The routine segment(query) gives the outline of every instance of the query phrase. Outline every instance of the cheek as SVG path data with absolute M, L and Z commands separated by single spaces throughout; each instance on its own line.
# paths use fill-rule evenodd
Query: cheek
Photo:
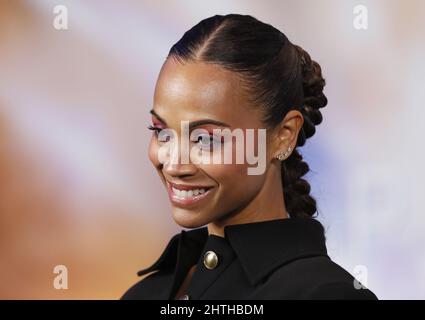
M 202 168 L 210 177 L 216 181 L 220 188 L 220 201 L 243 201 L 247 198 L 250 198 L 260 190 L 264 181 L 264 176 L 260 175 L 248 175 L 247 172 L 248 165 L 242 164 L 219 164 L 215 165 L 209 165 Z

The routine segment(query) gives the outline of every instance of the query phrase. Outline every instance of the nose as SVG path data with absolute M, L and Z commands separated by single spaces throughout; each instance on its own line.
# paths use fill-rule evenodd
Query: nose
M 168 163 L 164 165 L 164 173 L 171 177 L 178 177 L 191 176 L 196 174 L 196 167 L 192 164 L 170 164 Z
M 191 162 L 190 157 L 190 152 L 189 145 L 183 142 L 179 148 L 179 143 L 174 142 L 170 145 L 169 152 L 169 156 L 163 166 L 163 172 L 169 176 L 174 177 L 188 176 L 196 174 L 197 170 L 198 170 L 196 166 Z

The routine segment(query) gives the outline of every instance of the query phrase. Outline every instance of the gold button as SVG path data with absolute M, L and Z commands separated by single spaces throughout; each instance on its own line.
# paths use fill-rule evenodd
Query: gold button
M 215 268 L 218 264 L 218 259 L 217 254 L 213 251 L 207 251 L 204 256 L 204 260 L 203 261 L 206 268 L 211 270 Z

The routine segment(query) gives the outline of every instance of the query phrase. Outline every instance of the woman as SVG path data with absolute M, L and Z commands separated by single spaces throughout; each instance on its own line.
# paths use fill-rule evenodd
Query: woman
M 310 169 L 296 148 L 304 145 L 322 119 L 320 110 L 328 103 L 323 91 L 325 83 L 320 67 L 302 48 L 291 43 L 285 35 L 275 28 L 248 15 L 229 14 L 210 17 L 195 25 L 172 47 L 159 75 L 154 94 L 154 106 L 151 111 L 153 124 L 148 128 L 154 130 L 149 151 L 149 157 L 168 191 L 175 221 L 181 226 L 192 230 L 183 230 L 172 238 L 155 264 L 137 273 L 142 276 L 151 273 L 128 290 L 121 299 L 377 299 L 373 293 L 356 282 L 352 276 L 327 256 L 323 226 L 313 217 L 317 210 L 315 200 L 310 194 L 310 185 L 303 177 Z M 225 163 L 205 160 L 215 158 L 214 151 L 230 150 L 239 156 L 242 152 L 223 133 L 225 129 L 242 131 L 258 155 L 258 162 L 264 161 L 264 170 L 249 175 L 250 161 Z M 252 142 L 245 133 L 252 129 L 258 139 L 265 130 L 265 139 Z M 186 127 L 190 132 L 190 139 L 186 144 L 182 138 Z M 189 161 L 182 161 L 184 152 L 190 147 Z

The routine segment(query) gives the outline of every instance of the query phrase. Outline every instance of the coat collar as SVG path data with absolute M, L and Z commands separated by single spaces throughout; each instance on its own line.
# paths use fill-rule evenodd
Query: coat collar
M 323 226 L 318 220 L 306 218 L 289 218 L 225 226 L 224 231 L 225 237 L 235 253 L 249 281 L 253 286 L 277 268 L 294 260 L 304 258 L 316 256 L 327 256 Z M 155 270 L 174 269 L 178 259 L 183 251 L 188 252 L 187 247 L 192 252 L 194 261 L 198 259 L 209 236 L 207 227 L 187 231 L 183 230 L 172 237 L 167 246 L 157 261 L 148 268 L 139 271 L 138 275 L 140 276 Z

